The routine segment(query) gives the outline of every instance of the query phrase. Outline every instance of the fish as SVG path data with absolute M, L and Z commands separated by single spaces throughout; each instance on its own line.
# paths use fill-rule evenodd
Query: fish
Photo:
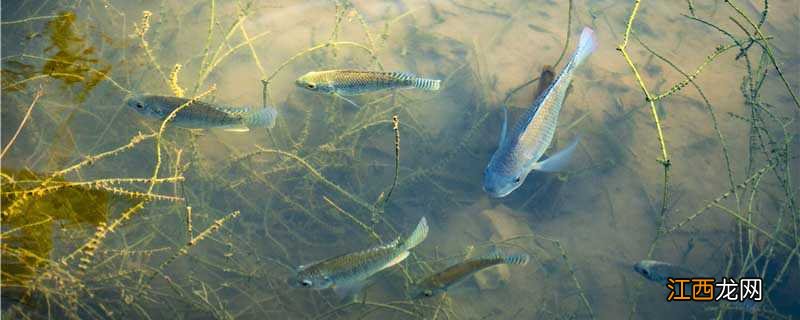
M 560 110 L 575 71 L 589 56 L 598 46 L 592 29 L 585 27 L 582 31 L 578 45 L 570 60 L 553 82 L 536 100 L 512 129 L 508 132 L 507 124 L 508 120 L 506 108 L 504 111 L 504 117 L 498 147 L 493 154 L 484 172 L 483 190 L 491 196 L 497 198 L 504 197 L 521 186 L 529 173 L 534 170 L 548 172 L 557 172 L 567 165 L 579 139 L 574 140 L 571 144 L 543 161 L 539 161 L 550 144 L 554 135 Z
M 287 278 L 288 285 L 295 288 L 307 288 L 319 290 L 332 288 L 337 295 L 342 298 L 352 297 L 360 291 L 368 278 L 385 269 L 394 266 L 407 258 L 411 250 L 422 242 L 427 236 L 429 229 L 426 219 L 422 217 L 413 232 L 405 239 L 398 238 L 389 243 L 359 251 L 334 257 L 318 262 L 306 265 L 301 265 L 296 268 L 295 274 Z
M 677 265 L 665 262 L 653 260 L 642 260 L 634 264 L 633 269 L 647 280 L 664 285 L 668 285 L 668 278 L 679 279 L 683 279 L 706 278 L 704 277 L 699 277 L 698 274 L 687 268 Z M 731 303 L 747 311 L 755 312 L 758 308 L 757 303 L 752 300 L 747 300 L 743 301 L 735 301 Z M 693 292 L 693 282 L 688 282 L 683 285 L 683 292 L 690 294 Z
M 441 80 L 427 79 L 418 77 L 414 74 L 403 72 L 364 71 L 354 70 L 327 70 L 325 71 L 315 71 L 307 73 L 296 80 L 296 85 L 305 89 L 313 91 L 341 96 L 351 96 L 397 88 L 416 88 L 431 91 L 438 91 L 441 86 Z
M 245 132 L 258 127 L 270 128 L 274 127 L 277 112 L 274 108 L 268 107 L 264 108 L 232 107 L 218 105 L 200 101 L 192 101 L 186 98 L 171 96 L 149 95 L 134 95 L 125 100 L 126 105 L 145 116 L 163 121 L 176 109 L 183 105 L 188 104 L 175 114 L 170 123 L 180 127 L 191 129 L 202 129 L 221 128 L 227 131 L 238 132 Z
M 651 281 L 663 284 L 666 284 L 669 277 L 676 278 L 691 278 L 696 275 L 690 270 L 684 267 L 665 262 L 653 260 L 643 260 L 634 264 L 633 269 L 645 278 Z
M 450 266 L 438 272 L 424 278 L 416 282 L 412 287 L 410 295 L 411 299 L 417 299 L 431 297 L 447 291 L 451 287 L 461 282 L 476 273 L 482 270 L 493 266 L 502 264 L 517 265 L 526 265 L 529 260 L 529 256 L 525 254 L 505 255 L 501 253 L 493 253 L 484 257 L 467 260 Z

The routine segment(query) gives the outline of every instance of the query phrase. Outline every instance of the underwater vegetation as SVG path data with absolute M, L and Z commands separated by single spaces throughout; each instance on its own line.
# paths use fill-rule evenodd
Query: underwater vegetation
M 42 77 L 51 77 L 58 80 L 66 87 L 71 87 L 79 90 L 76 96 L 77 101 L 85 100 L 87 94 L 104 79 L 104 75 L 111 70 L 111 65 L 101 62 L 96 55 L 96 48 L 78 31 L 75 25 L 76 15 L 72 12 L 61 12 L 47 23 L 41 37 L 48 37 L 50 45 L 43 50 L 47 57 L 33 57 L 44 62 L 40 70 L 34 70 L 32 65 L 21 62 L 15 59 L 3 62 L 9 66 L 3 68 L 3 90 L 9 92 L 24 90 L 29 82 Z
M 798 205 L 800 48 L 796 42 L 797 1 L 729 0 L 651 1 L 524 1 L 520 0 L 286 1 L 217 0 L 183 1 L 3 1 L 2 12 L 0 202 L 2 319 L 660 319 L 664 318 L 787 319 L 800 317 L 800 209 Z M 593 29 L 599 45 L 563 91 L 564 105 L 545 159 L 565 148 L 574 148 L 572 161 L 558 172 L 533 172 L 505 198 L 491 198 L 482 187 L 483 172 L 497 148 L 505 113 L 514 124 L 568 64 L 584 26 Z M 640 261 L 656 261 L 703 276 L 763 279 L 763 300 L 754 304 L 667 301 L 667 288 L 641 274 Z M 357 284 L 346 283 L 342 291 L 360 291 L 353 299 L 342 300 L 329 273 L 306 275 L 298 265 L 326 267 L 325 261 L 347 262 L 367 247 L 392 249 L 360 276 Z M 307 75 L 326 70 L 368 70 L 384 77 L 343 79 L 349 94 L 331 95 Z M 134 97 L 168 97 L 169 105 L 157 104 L 158 112 L 137 112 Z M 422 220 L 427 237 L 410 249 L 403 242 Z M 303 279 L 315 286 L 330 285 L 334 290 L 304 290 Z

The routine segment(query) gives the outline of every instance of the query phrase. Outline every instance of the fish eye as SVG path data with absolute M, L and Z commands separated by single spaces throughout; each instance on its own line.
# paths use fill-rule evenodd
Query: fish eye
M 514 183 L 519 183 L 521 179 L 522 178 L 518 177 L 514 179 Z
M 433 294 L 431 290 L 426 290 L 423 292 L 423 296 L 424 295 L 427 297 L 431 297 Z
M 310 84 L 306 84 L 306 87 L 309 89 L 315 89 L 316 87 L 316 85 L 314 84 L 308 83 Z
M 308 287 L 312 285 L 312 282 L 308 280 L 301 280 L 300 284 L 305 287 Z
M 136 105 L 136 107 L 140 109 L 144 108 L 145 107 L 141 104 L 143 103 L 137 102 Z

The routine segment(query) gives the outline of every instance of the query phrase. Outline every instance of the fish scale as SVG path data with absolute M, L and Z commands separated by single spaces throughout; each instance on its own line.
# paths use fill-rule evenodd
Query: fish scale
M 572 79 L 572 71 L 576 65 L 571 61 L 554 80 L 550 86 L 541 94 L 533 104 L 534 108 L 529 108 L 511 132 L 518 133 L 518 139 L 512 140 L 511 149 L 514 153 L 512 163 L 506 167 L 522 166 L 533 160 L 539 159 L 545 152 L 555 134 L 559 116 L 567 90 Z
M 246 107 L 237 107 L 219 106 L 218 109 L 232 116 L 241 116 L 246 114 L 250 112 L 250 108 Z
M 408 77 L 403 78 L 399 77 L 394 73 L 374 72 L 342 71 L 341 72 L 327 73 L 326 80 L 331 83 L 335 83 L 335 86 L 341 90 L 352 91 L 357 91 L 364 90 L 373 91 L 391 88 L 397 86 L 409 86 L 413 83 Z
M 188 121 L 195 121 L 195 119 L 208 123 L 216 125 L 227 125 L 237 123 L 241 121 L 241 115 L 232 114 L 229 110 L 224 110 L 205 102 L 199 101 L 193 101 L 177 112 L 173 121 L 177 123 Z M 174 97 L 158 97 L 157 100 L 162 100 L 162 105 L 166 106 L 165 109 L 167 115 L 182 105 L 190 101 L 189 99 Z

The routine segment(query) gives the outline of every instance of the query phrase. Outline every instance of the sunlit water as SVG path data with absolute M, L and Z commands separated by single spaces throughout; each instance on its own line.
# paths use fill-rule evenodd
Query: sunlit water
M 663 157 L 651 110 L 636 79 L 618 50 L 633 3 L 625 1 L 576 1 L 571 5 L 566 1 L 448 1 L 355 1 L 351 2 L 177 1 L 7 1 L 2 4 L 3 317 L 8 318 L 237 318 L 248 319 L 320 318 L 429 319 L 609 319 L 734 318 L 798 316 L 800 280 L 797 188 L 798 108 L 767 54 L 733 20 L 758 37 L 747 21 L 723 1 L 676 1 L 643 1 L 636 17 L 627 49 L 651 95 L 658 96 L 686 78 L 647 47 L 690 75 L 718 48 L 735 44 L 723 33 L 690 17 L 714 23 L 750 49 L 738 60 L 739 46 L 729 49 L 705 65 L 695 81 L 710 104 L 717 126 L 701 93 L 691 84 L 655 103 L 670 160 L 667 203 L 663 203 Z M 513 122 L 533 100 L 537 77 L 545 64 L 563 68 L 584 25 L 595 29 L 600 47 L 577 73 L 561 114 L 554 149 L 559 149 L 576 136 L 582 137 L 575 159 L 566 171 L 558 174 L 532 173 L 522 187 L 503 199 L 490 199 L 481 189 L 482 172 L 497 144 L 504 102 L 510 107 Z M 131 93 L 174 95 L 177 88 L 188 96 L 227 105 L 261 107 L 264 102 L 280 111 L 276 128 L 239 133 L 212 130 L 192 132 L 168 125 L 160 140 L 160 178 L 183 176 L 183 181 L 155 181 L 152 192 L 163 197 L 145 198 L 158 160 L 152 136 L 116 154 L 102 154 L 128 144 L 135 135 L 158 133 L 161 122 L 143 117 L 121 103 Z M 431 233 L 408 260 L 373 277 L 362 301 L 341 301 L 332 292 L 290 288 L 285 281 L 296 266 L 376 245 L 372 231 L 385 242 L 408 233 L 423 215 L 430 221 Z M 646 280 L 631 269 L 634 262 L 648 258 L 683 265 L 706 277 L 764 277 L 765 300 L 750 308 L 723 302 L 667 302 L 667 287 Z M 444 81 L 441 92 L 405 90 L 353 97 L 360 109 L 338 99 L 297 88 L 293 80 L 308 71 L 345 68 L 410 72 Z M 534 258 L 527 266 L 492 269 L 453 288 L 446 296 L 412 302 L 405 294 L 410 282 L 465 258 L 491 251 L 493 244 L 507 252 L 527 252 Z M 772 1 L 761 29 L 791 90 L 799 93 L 798 1 Z M 14 191 L 36 189 L 43 181 L 62 186 L 66 181 L 87 183 L 31 195 L 23 201 Z M 757 25 L 765 3 L 741 0 L 735 5 Z M 393 115 L 399 118 L 400 151 L 397 184 L 392 190 L 395 167 Z M 42 91 L 13 145 L 5 151 L 38 92 Z M 119 217 L 141 202 L 145 205 L 127 220 Z M 140 178 L 144 181 L 95 182 L 99 179 Z M 736 193 L 711 203 L 742 182 Z M 82 162 L 63 176 L 46 178 Z M 755 98 L 745 97 L 752 85 L 759 92 Z M 187 222 L 187 206 L 191 206 L 191 231 Z

